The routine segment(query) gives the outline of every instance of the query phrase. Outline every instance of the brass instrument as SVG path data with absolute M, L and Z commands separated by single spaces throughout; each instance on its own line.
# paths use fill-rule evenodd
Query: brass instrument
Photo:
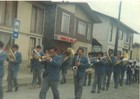
M 127 53 L 125 52 L 123 52 L 122 59 L 122 61 L 124 65 L 128 63 L 129 59 L 129 57 Z
M 75 65 L 74 67 L 73 65 L 73 69 L 72 67 L 74 74 L 75 77 L 77 74 L 78 68 L 77 63 L 80 62 L 81 58 L 79 56 L 77 62 Z
M 34 58 L 40 62 L 45 61 L 46 56 L 41 56 L 34 48 L 33 52 L 33 56 L 32 54 L 33 58 Z
M 8 60 L 11 61 L 11 62 L 16 60 L 16 58 L 11 48 L 10 47 L 7 51 L 8 56 Z
M 72 48 L 68 47 L 70 48 L 67 48 L 67 52 L 68 52 L 70 56 L 74 56 L 75 52 Z
M 112 61 L 110 57 L 108 52 L 110 51 L 108 50 L 107 49 L 106 55 L 106 59 L 107 63 L 111 63 L 110 62 L 112 63 Z

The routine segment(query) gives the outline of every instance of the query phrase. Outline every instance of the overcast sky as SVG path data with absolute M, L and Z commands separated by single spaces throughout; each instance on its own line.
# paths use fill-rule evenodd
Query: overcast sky
M 131 28 L 140 33 L 140 0 L 122 0 L 121 18 L 120 19 L 123 23 L 127 25 Z M 92 9 L 101 13 L 103 13 L 110 16 L 117 18 L 118 18 L 119 5 L 120 1 L 121 0 L 52 0 L 55 1 L 64 1 L 79 2 L 86 2 L 84 1 L 88 2 L 88 3 Z M 136 42 L 140 43 L 140 35 L 136 35 L 134 38 L 134 42 Z

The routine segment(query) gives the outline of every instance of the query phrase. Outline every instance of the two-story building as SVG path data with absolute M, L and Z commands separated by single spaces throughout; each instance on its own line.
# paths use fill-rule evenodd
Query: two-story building
M 44 22 L 45 16 L 44 12 L 45 8 L 45 5 L 40 2 L 33 2 L 15 1 L 0 1 L 0 40 L 4 42 L 5 46 L 4 47 L 10 42 L 12 42 L 11 38 L 13 31 L 13 24 L 12 24 L 14 19 L 16 19 L 20 21 L 20 26 L 19 35 L 17 39 L 15 39 L 14 43 L 19 45 L 19 50 L 22 54 L 22 57 L 23 61 L 21 61 L 25 64 L 28 64 L 29 62 L 31 50 L 32 49 L 37 45 L 41 45 L 42 47 L 42 40 L 44 32 Z
M 91 51 L 92 43 L 92 36 L 93 24 L 101 22 L 99 18 L 96 15 L 91 9 L 88 4 L 84 3 L 51 3 L 47 5 L 47 7 L 45 15 L 46 20 L 45 21 L 45 33 L 43 43 L 45 49 L 46 49 L 51 46 L 56 46 L 58 49 L 58 53 L 60 53 L 65 50 L 68 48 L 66 47 L 72 47 L 75 51 L 80 47 L 84 48 L 85 52 L 85 55 L 89 52 Z
M 98 12 L 94 11 L 98 16 L 101 20 L 103 22 L 99 24 L 95 24 L 94 27 L 93 34 L 93 38 L 96 38 L 102 45 L 102 51 L 105 52 L 109 49 L 110 49 L 114 50 L 116 35 L 116 33 L 118 21 L 117 19 L 106 15 Z M 118 51 L 125 51 L 130 55 L 132 48 L 133 40 L 133 36 L 135 32 L 136 34 L 136 31 L 124 24 L 125 23 L 119 22 L 119 31 L 118 36 L 119 34 L 118 41 Z

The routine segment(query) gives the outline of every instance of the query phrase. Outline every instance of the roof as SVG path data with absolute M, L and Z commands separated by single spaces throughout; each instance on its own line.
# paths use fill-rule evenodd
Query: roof
M 98 42 L 94 37 L 92 40 L 92 46 L 100 46 L 101 48 L 102 44 Z
M 119 21 L 120 26 L 121 28 L 129 30 L 131 33 L 139 34 L 140 33 L 136 31 L 125 24 L 123 22 Z M 100 15 L 110 18 L 113 22 L 118 23 L 118 19 L 107 15 L 93 10 L 92 11 L 98 15 Z
M 95 23 L 101 23 L 102 22 L 95 12 L 93 12 L 89 5 L 86 3 L 77 3 L 77 4 L 80 8 L 84 10 L 85 13 L 89 15 L 89 16 L 93 21 Z
M 75 4 L 83 10 L 89 17 L 93 22 L 94 23 L 101 23 L 102 22 L 99 17 L 98 17 L 96 13 L 95 14 L 87 3 L 71 2 L 56 2 L 46 1 L 42 1 L 42 3 L 44 3 L 46 5 L 51 5 L 64 4 Z
M 133 46 L 133 48 L 140 47 L 140 43 L 134 43 Z

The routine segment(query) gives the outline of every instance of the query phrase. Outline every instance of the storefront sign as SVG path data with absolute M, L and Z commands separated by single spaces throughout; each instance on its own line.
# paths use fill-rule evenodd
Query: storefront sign
M 70 38 L 65 36 L 57 35 L 57 38 L 55 39 L 59 40 L 71 43 L 75 43 L 77 40 L 73 38 Z

